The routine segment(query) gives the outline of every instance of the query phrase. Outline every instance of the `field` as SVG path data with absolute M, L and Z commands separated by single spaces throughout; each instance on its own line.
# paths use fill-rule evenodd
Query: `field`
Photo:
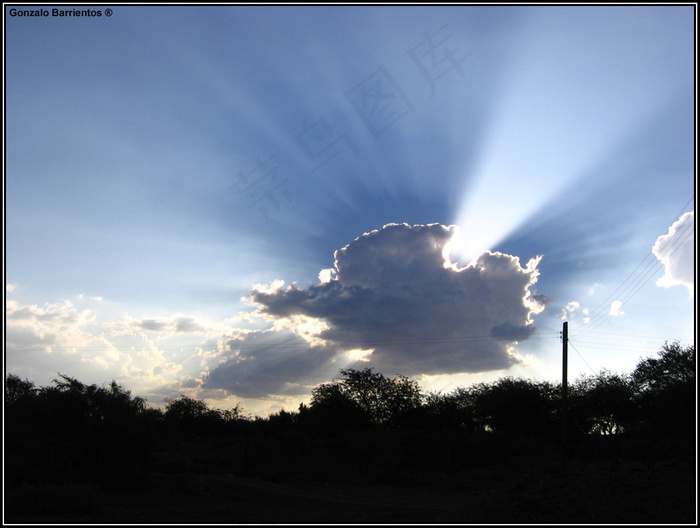
M 269 473 L 266 477 L 245 477 L 222 473 L 147 473 L 141 490 L 117 492 L 98 491 L 87 486 L 31 486 L 6 494 L 5 523 L 76 524 L 80 523 L 157 524 L 163 523 L 194 524 L 220 523 L 233 524 L 323 524 L 332 523 L 371 524 L 424 523 L 428 524 L 543 523 L 638 524 L 642 523 L 693 524 L 697 522 L 696 463 L 693 457 L 671 457 L 651 463 L 628 460 L 606 460 L 593 463 L 573 459 L 568 462 L 566 475 L 559 461 L 548 467 L 486 466 L 459 474 L 437 475 L 428 486 L 411 479 L 404 486 L 399 482 L 390 485 L 339 479 L 320 482 L 290 475 L 279 478 Z
M 631 398 L 628 384 L 602 384 L 603 390 L 575 400 L 565 436 L 560 434 L 551 390 L 541 385 L 506 379 L 493 386 L 475 388 L 459 407 L 447 398 L 383 417 L 369 412 L 387 408 L 376 404 L 365 409 L 329 390 L 329 401 L 264 418 L 224 417 L 221 412 L 208 410 L 205 403 L 182 397 L 164 413 L 146 409 L 119 386 L 87 386 L 69 378 L 56 389 L 34 390 L 30 384 L 14 378 L 6 413 L 4 476 L 4 523 L 12 524 L 490 524 L 697 524 L 697 439 L 694 376 L 687 381 L 670 383 Z M 362 371 L 363 381 L 387 383 L 385 379 Z M 695 368 L 691 350 L 687 364 Z M 612 426 L 624 422 L 626 431 Z

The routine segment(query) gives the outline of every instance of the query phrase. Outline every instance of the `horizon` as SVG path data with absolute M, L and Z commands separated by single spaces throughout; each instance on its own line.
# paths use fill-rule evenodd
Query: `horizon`
M 488 382 L 479 381 L 468 385 L 461 385 L 453 387 L 449 392 L 441 392 L 425 391 L 418 382 L 418 390 L 422 396 L 455 394 L 462 389 L 471 389 L 483 384 L 492 387 L 496 386 L 504 379 L 512 379 L 521 380 L 535 384 L 546 383 L 561 388 L 563 378 L 556 380 L 541 380 L 524 378 L 520 376 L 516 377 L 506 375 Z M 208 409 L 218 411 L 236 410 L 237 418 L 244 420 L 266 419 L 281 411 L 294 414 L 300 412 L 300 408 L 294 409 L 281 408 L 271 412 L 267 416 L 249 413 L 245 407 L 237 404 L 228 408 L 217 408 L 202 400 L 197 400 L 204 402 Z M 114 380 L 107 380 L 102 383 L 88 384 L 66 373 L 57 373 L 57 377 L 50 384 L 41 386 L 29 379 L 18 377 L 22 382 L 30 382 L 35 389 L 44 389 L 57 382 L 62 383 L 70 379 L 81 383 L 85 386 L 95 385 L 102 388 L 109 387 Z M 595 373 L 581 373 L 574 380 L 567 376 L 567 383 L 570 388 L 579 382 L 591 379 L 597 379 L 607 374 L 615 376 L 631 377 L 636 368 L 628 372 L 611 372 L 605 369 Z M 128 387 L 116 382 L 123 391 L 127 391 L 132 399 L 141 398 L 145 405 L 146 409 L 155 409 L 164 411 L 171 402 L 186 398 L 197 399 L 183 394 L 171 399 L 165 400 L 158 405 L 151 402 L 135 393 Z M 342 382 L 346 377 L 348 372 L 360 372 L 365 369 L 359 368 L 354 368 L 340 370 L 335 378 L 324 382 L 319 385 Z M 372 374 L 380 375 L 392 381 L 405 376 L 398 374 L 393 377 L 385 375 L 372 367 L 367 367 Z M 659 355 L 666 349 L 665 345 L 655 354 L 641 359 L 637 366 L 647 359 L 658 359 Z M 6 378 L 16 375 L 12 372 L 6 372 Z M 681 344 L 677 342 L 667 342 L 668 345 Z M 413 381 L 417 381 L 409 376 L 405 378 Z M 301 405 L 308 405 L 310 402 L 302 402 Z M 694 345 L 687 346 L 694 349 Z

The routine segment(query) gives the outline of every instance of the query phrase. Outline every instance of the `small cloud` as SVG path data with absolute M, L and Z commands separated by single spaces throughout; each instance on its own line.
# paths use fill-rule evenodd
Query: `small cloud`
M 83 293 L 80 294 L 75 297 L 79 300 L 82 300 L 87 299 L 91 301 L 97 301 L 99 302 L 103 300 L 103 298 L 99 296 L 87 296 Z
M 174 321 L 175 325 L 175 331 L 178 333 L 193 333 L 202 332 L 206 330 L 202 325 L 195 321 L 195 317 L 179 317 Z
M 351 361 L 369 362 L 371 360 L 371 356 L 374 350 L 372 349 L 362 350 L 364 349 L 354 349 L 346 351 L 345 354 Z
M 624 313 L 621 309 L 621 308 L 623 304 L 620 300 L 616 300 L 611 303 L 610 309 L 608 315 L 615 317 L 622 316 L 624 315 Z
M 560 318 L 563 320 L 565 320 L 574 314 L 575 310 L 580 307 L 580 303 L 576 301 L 572 301 L 567 304 L 562 310 Z
M 126 316 L 123 322 L 119 323 L 112 323 L 112 326 L 117 327 L 130 328 L 142 331 L 159 333 L 163 337 L 171 336 L 177 334 L 194 334 L 198 335 L 217 334 L 223 334 L 231 331 L 231 327 L 227 324 L 217 321 L 209 320 L 194 316 L 189 316 L 181 313 L 177 313 L 172 315 L 163 317 L 138 319 Z
M 594 283 L 589 289 L 588 291 L 589 295 L 593 295 L 600 289 L 605 289 L 603 285 L 598 283 Z
M 321 284 L 327 283 L 336 278 L 336 273 L 334 269 L 322 269 L 319 273 L 318 277 Z
M 140 329 L 157 332 L 164 330 L 168 325 L 164 322 L 151 319 L 147 319 L 140 321 L 137 325 Z
M 585 308 L 582 312 L 584 316 L 583 318 L 583 322 L 584 324 L 588 324 L 591 322 L 591 318 L 589 313 L 589 309 L 587 308 Z
M 15 291 L 16 287 L 16 285 L 10 284 L 6 284 L 6 292 L 10 293 L 11 292 Z
M 581 306 L 581 304 L 577 301 L 572 301 L 567 304 L 562 310 L 560 318 L 563 320 L 572 320 L 578 318 L 578 312 Z M 586 324 L 590 323 L 591 319 L 589 316 L 589 308 L 585 308 L 580 310 L 583 315 L 582 322 Z
M 657 259 L 664 264 L 664 275 L 655 283 L 659 286 L 667 288 L 679 285 L 686 287 L 692 297 L 694 294 L 694 259 L 695 255 L 694 236 L 694 211 L 683 214 L 669 229 L 667 234 L 659 237 L 653 246 L 652 250 Z

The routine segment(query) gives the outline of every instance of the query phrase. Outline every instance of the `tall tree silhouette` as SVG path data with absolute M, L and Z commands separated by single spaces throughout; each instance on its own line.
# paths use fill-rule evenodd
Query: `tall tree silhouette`
M 633 398 L 634 392 L 629 375 L 613 373 L 604 370 L 594 376 L 583 376 L 575 381 L 572 385 L 571 396 L 570 400 L 572 429 L 579 432 L 608 435 L 622 433 L 633 423 L 635 416 Z
M 372 423 L 380 425 L 396 425 L 401 416 L 420 406 L 423 398 L 419 385 L 415 381 L 403 376 L 388 378 L 381 374 L 372 372 L 371 367 L 363 370 L 346 369 L 339 371 L 342 377 L 337 381 L 319 386 L 312 391 L 311 408 L 322 406 L 332 406 L 339 409 L 343 408 L 350 412 L 357 412 L 351 409 L 360 410 Z
M 557 408 L 555 395 L 557 391 L 555 386 L 547 382 L 535 382 L 519 378 L 505 377 L 491 384 L 478 384 L 474 386 L 475 394 L 476 418 L 478 423 L 499 435 L 514 436 L 544 436 L 551 435 L 556 427 L 555 413 Z
M 636 399 L 639 410 L 640 419 L 637 425 L 637 430 L 658 436 L 676 436 L 691 437 L 697 432 L 697 396 L 695 382 L 696 366 L 695 349 L 694 344 L 683 348 L 679 342 L 670 343 L 666 342 L 658 353 L 659 358 L 648 358 L 640 361 L 632 374 L 632 381 L 637 392 Z
M 243 408 L 238 404 L 229 410 L 212 409 L 203 401 L 194 399 L 183 394 L 180 398 L 174 399 L 167 403 L 165 410 L 165 421 L 172 428 L 185 433 L 206 434 L 222 433 L 230 429 L 230 425 L 242 418 Z
M 6 379 L 6 445 L 13 453 L 5 472 L 14 482 L 35 482 L 40 481 L 63 482 L 67 481 L 88 482 L 107 487 L 120 488 L 138 487 L 143 476 L 149 448 L 154 442 L 147 422 L 152 414 L 146 414 L 145 400 L 135 397 L 113 380 L 107 387 L 84 384 L 76 379 L 60 374 L 52 386 L 34 389 L 33 384 L 11 376 Z

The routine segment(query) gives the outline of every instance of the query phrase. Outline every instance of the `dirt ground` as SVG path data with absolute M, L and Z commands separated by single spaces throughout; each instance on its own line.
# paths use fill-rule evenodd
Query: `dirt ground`
M 629 461 L 589 464 L 569 462 L 567 472 L 544 470 L 522 474 L 503 468 L 482 468 L 466 474 L 457 487 L 406 487 L 312 482 L 291 477 L 279 482 L 272 482 L 223 474 L 194 475 L 150 474 L 146 488 L 137 492 L 101 493 L 94 513 L 12 513 L 12 505 L 5 504 L 5 524 L 12 524 L 273 524 L 579 524 L 697 524 L 697 468 L 695 459 L 684 457 L 646 464 Z

